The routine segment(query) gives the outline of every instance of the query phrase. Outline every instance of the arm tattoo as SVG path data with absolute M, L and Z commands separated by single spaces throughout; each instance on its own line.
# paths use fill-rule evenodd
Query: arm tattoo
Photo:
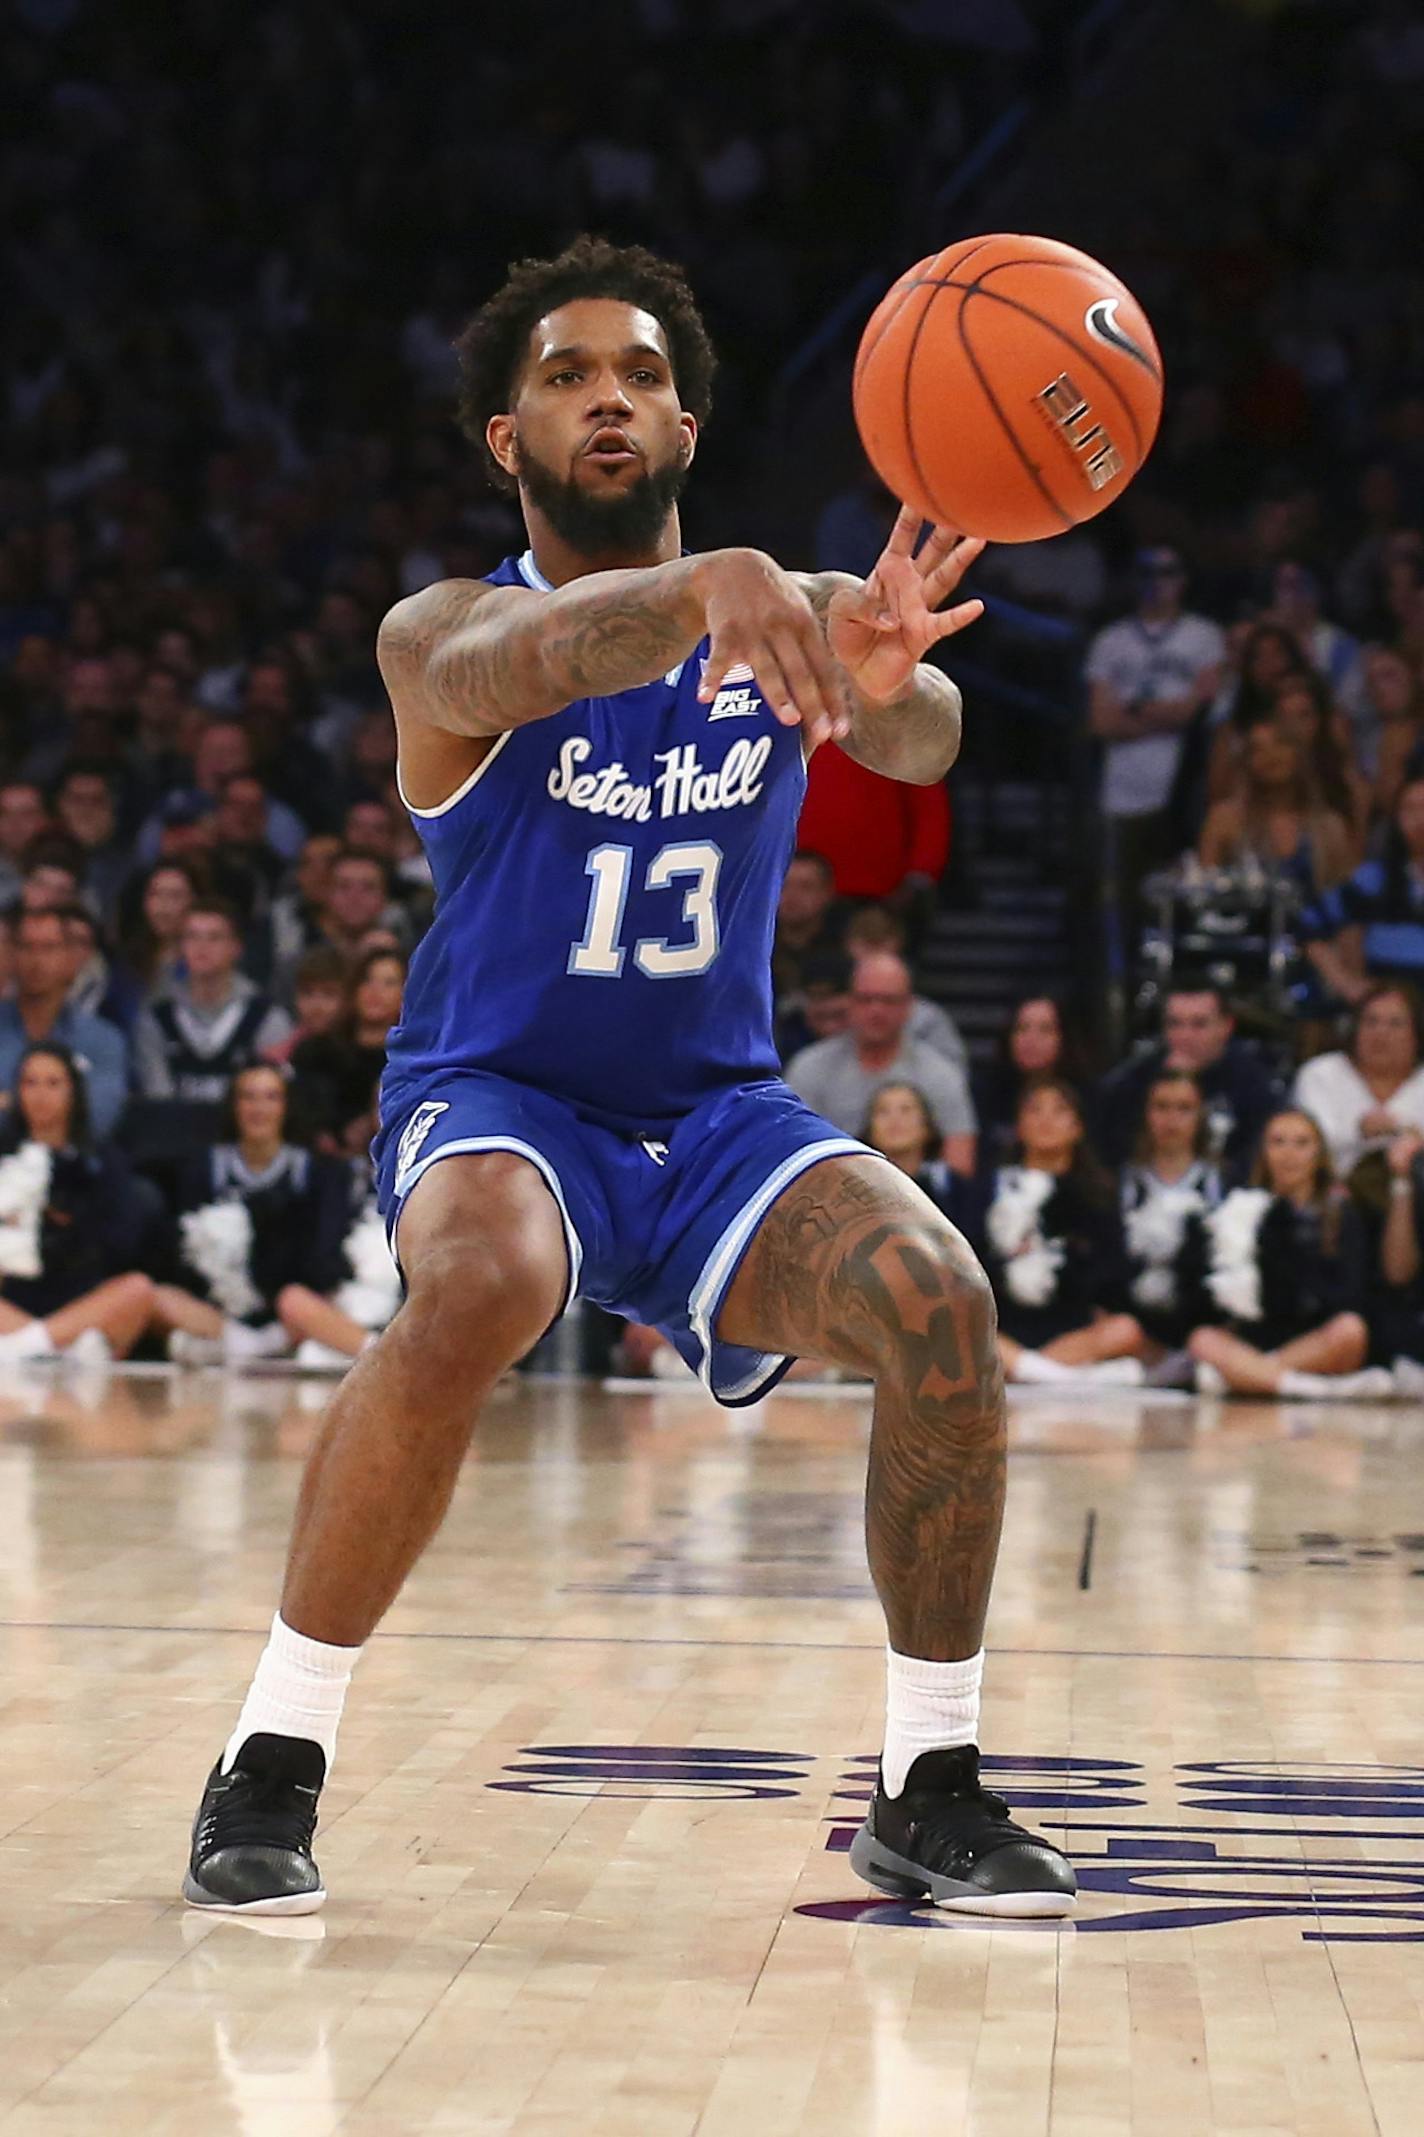
M 915 784 L 934 784 L 944 777 L 959 755 L 962 727 L 962 697 L 957 685 L 939 669 L 921 661 L 900 696 L 882 704 L 861 697 L 843 668 L 840 672 L 851 720 L 851 733 L 840 746 L 858 762 L 889 777 Z M 860 584 L 848 573 L 796 574 L 824 627 L 830 602 L 837 591 Z
M 986 1280 L 965 1243 L 916 1190 L 885 1167 L 834 1158 L 812 1168 L 773 1205 L 736 1280 L 718 1327 L 728 1341 L 835 1360 L 874 1375 L 875 1403 L 866 1496 L 866 1550 L 894 1649 L 901 1653 L 946 1660 L 972 1654 L 981 1643 L 1003 1512 L 1005 1477 L 1004 1401 L 993 1306 Z
M 694 650 L 703 633 L 703 607 L 694 579 L 695 559 L 678 559 L 656 567 L 592 574 L 546 596 L 517 588 L 492 588 L 484 581 L 443 581 L 397 605 L 382 624 L 377 655 L 391 691 L 442 730 L 469 736 L 494 735 L 548 716 L 579 697 L 609 695 L 653 681 Z

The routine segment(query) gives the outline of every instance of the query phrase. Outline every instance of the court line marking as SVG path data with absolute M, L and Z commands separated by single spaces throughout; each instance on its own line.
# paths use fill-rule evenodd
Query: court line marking
M 472 1644 L 551 1644 L 640 1646 L 780 1651 L 884 1653 L 884 1642 L 828 1642 L 623 1635 L 565 1635 L 544 1632 L 492 1633 L 390 1630 L 373 1635 L 384 1640 L 437 1641 Z M 991 1656 L 1036 1659 L 1159 1661 L 1315 1666 L 1424 1667 L 1424 1657 L 1372 1657 L 1356 1655 L 1249 1654 L 1163 1650 L 1097 1650 L 1027 1648 L 990 1645 Z M 268 1624 L 253 1627 L 162 1625 L 101 1621 L 54 1621 L 0 1618 L 0 1630 L 33 1630 L 208 1637 L 266 1637 Z

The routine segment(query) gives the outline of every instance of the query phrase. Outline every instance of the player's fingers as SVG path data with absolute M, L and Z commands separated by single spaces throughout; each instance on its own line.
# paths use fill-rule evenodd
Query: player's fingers
M 813 743 L 835 738 L 842 713 L 839 688 L 816 621 L 812 617 L 809 637 L 798 637 L 788 630 L 777 635 L 775 649 L 802 723 Z
M 934 639 L 939 640 L 951 635 L 978 620 L 984 613 L 985 603 L 980 599 L 974 598 L 934 615 Z
M 724 638 L 718 637 L 710 645 L 697 695 L 700 702 L 711 702 L 721 688 L 728 671 L 744 659 L 743 652 Z
M 909 557 L 913 556 L 915 541 L 922 523 L 921 516 L 917 510 L 907 505 L 902 504 L 885 548 L 884 554 Z
M 750 660 L 759 693 L 778 721 L 789 726 L 801 724 L 801 713 L 790 685 L 784 673 L 778 652 L 769 639 L 764 639 L 753 652 Z
M 941 566 L 963 537 L 957 529 L 944 524 L 935 524 L 914 557 L 915 566 L 923 580 Z
M 943 560 L 926 577 L 923 583 L 924 598 L 928 606 L 935 607 L 957 585 L 964 574 L 983 552 L 986 545 L 984 539 L 961 537 L 955 543 Z

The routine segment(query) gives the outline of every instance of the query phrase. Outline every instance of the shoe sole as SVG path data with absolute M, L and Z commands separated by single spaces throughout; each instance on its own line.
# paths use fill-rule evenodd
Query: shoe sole
M 936 1906 L 953 1912 L 1006 1919 L 1062 1918 L 1074 1912 L 1076 1893 L 1052 1889 L 1023 1889 L 997 1893 L 934 1873 L 893 1851 L 863 1827 L 856 1834 L 850 1853 L 851 1868 L 867 1883 L 899 1899 L 914 1900 L 928 1896 Z
M 186 1904 L 202 1910 L 244 1915 L 302 1916 L 316 1913 L 324 1905 L 327 1895 L 325 1889 L 320 1887 L 308 1892 L 272 1896 L 244 1902 L 226 1901 L 207 1892 L 189 1873 L 184 1878 L 181 1896 Z

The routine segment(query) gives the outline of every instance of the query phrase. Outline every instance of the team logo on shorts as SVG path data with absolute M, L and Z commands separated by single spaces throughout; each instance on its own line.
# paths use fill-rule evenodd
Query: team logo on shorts
M 449 1109 L 448 1102 L 422 1102 L 412 1115 L 401 1135 L 397 1149 L 395 1171 L 395 1189 L 398 1194 L 402 1191 L 419 1152 L 440 1115 Z

